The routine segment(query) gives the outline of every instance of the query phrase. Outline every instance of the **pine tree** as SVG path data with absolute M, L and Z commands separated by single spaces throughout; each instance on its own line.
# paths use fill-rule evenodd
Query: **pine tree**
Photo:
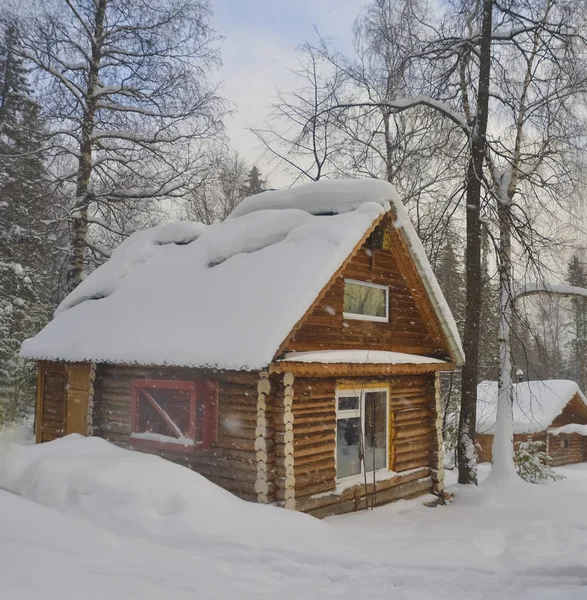
M 256 166 L 253 166 L 248 175 L 247 182 L 243 188 L 242 191 L 243 196 L 246 197 L 260 193 L 266 190 L 266 181 L 261 178 L 261 174 L 259 170 Z
M 1 32 L 0 47 L 0 422 L 22 417 L 31 411 L 34 397 L 34 366 L 23 362 L 17 357 L 22 340 L 32 335 L 46 322 L 49 314 L 49 288 L 47 284 L 50 266 L 49 240 L 43 225 L 48 216 L 48 192 L 43 179 L 45 171 L 40 151 L 43 131 L 39 105 L 33 100 L 28 81 L 28 72 L 14 51 L 16 42 L 15 26 L 11 23 Z

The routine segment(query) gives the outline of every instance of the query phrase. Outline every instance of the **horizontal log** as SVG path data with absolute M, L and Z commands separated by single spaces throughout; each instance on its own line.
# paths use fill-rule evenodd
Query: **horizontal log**
M 295 498 L 295 491 L 293 487 L 287 488 L 280 488 L 278 485 L 275 490 L 275 496 L 277 500 L 284 501 Z
M 255 449 L 255 439 L 253 438 L 249 439 L 241 438 L 225 435 L 219 437 L 218 441 L 215 444 L 216 447 L 221 448 L 233 449 L 250 452 L 254 455 Z
M 206 476 L 206 478 L 223 488 L 231 492 L 235 493 L 248 495 L 255 499 L 256 499 L 256 493 L 254 489 L 254 482 L 247 482 L 236 480 L 228 479 L 216 476 Z
M 285 469 L 289 466 L 293 466 L 295 461 L 293 455 L 281 456 L 275 455 L 275 463 L 276 469 L 281 468 Z
M 294 433 L 292 428 L 292 430 L 281 432 L 277 430 L 274 434 L 274 439 L 276 443 L 282 443 L 280 444 L 291 442 L 289 443 L 294 443 Z
M 429 459 L 423 458 L 417 459 L 400 461 L 396 460 L 394 466 L 394 470 L 399 473 L 405 471 L 429 466 Z
M 393 421 L 397 424 L 417 419 L 421 419 L 423 420 L 436 417 L 436 410 L 429 408 L 413 408 L 402 411 L 394 411 Z
M 294 446 L 296 449 L 296 455 L 304 455 L 299 452 L 309 447 L 315 448 L 318 447 L 318 449 L 323 445 L 323 451 L 327 450 L 331 444 L 334 445 L 335 437 L 334 427 L 331 432 L 325 433 L 314 433 L 310 435 L 297 435 L 296 431 L 294 431 Z
M 300 464 L 297 460 L 295 463 L 295 470 L 297 475 L 305 474 L 314 472 L 326 469 L 335 469 L 335 460 L 334 456 L 328 456 L 324 459 L 324 455 L 319 455 L 319 460 L 314 461 Z
M 399 440 L 427 434 L 432 435 L 436 432 L 434 430 L 431 426 L 425 425 L 420 426 L 416 426 L 404 427 L 396 429 L 394 433 L 394 439 Z
M 296 499 L 298 500 L 303 497 L 305 498 L 314 494 L 324 493 L 335 489 L 336 483 L 334 478 L 329 481 L 325 481 L 311 486 L 305 486 L 296 490 Z
M 323 453 L 328 452 L 332 452 L 333 455 L 335 451 L 335 442 L 326 442 L 315 445 L 298 447 L 294 445 L 295 450 L 294 454 L 297 459 L 300 459 L 304 457 Z
M 318 518 L 324 518 L 326 517 L 364 509 L 373 502 L 377 506 L 396 500 L 416 497 L 431 491 L 432 487 L 432 482 L 430 477 L 403 484 L 377 493 L 375 497 L 358 496 L 354 498 L 309 511 L 304 511 Z
M 365 495 L 365 486 L 360 483 L 355 486 L 347 488 L 343 491 L 339 493 L 334 493 L 314 498 L 307 498 L 299 504 L 298 509 L 304 512 L 310 512 L 315 509 L 342 501 L 354 498 L 357 494 L 361 495 Z M 380 481 L 376 483 L 376 488 L 378 492 L 407 483 L 429 477 L 430 473 L 430 468 L 422 468 L 413 472 Z M 372 494 L 373 490 L 373 484 L 368 482 L 367 489 L 367 494 Z
M 209 478 L 221 478 L 227 480 L 231 480 L 254 484 L 257 479 L 257 470 L 251 471 L 240 469 L 236 469 L 229 467 L 224 467 L 217 465 L 212 465 L 198 464 L 193 466 L 193 470 Z
M 332 480 L 336 478 L 336 469 L 333 467 L 315 472 L 303 474 L 295 474 L 296 490 L 308 486 L 317 485 Z
M 310 468 L 313 463 L 319 462 L 327 460 L 334 460 L 334 452 L 327 449 L 323 451 L 318 450 L 313 454 L 302 456 L 298 456 L 296 452 L 295 457 L 295 463 L 296 467 L 304 468 L 306 467 Z

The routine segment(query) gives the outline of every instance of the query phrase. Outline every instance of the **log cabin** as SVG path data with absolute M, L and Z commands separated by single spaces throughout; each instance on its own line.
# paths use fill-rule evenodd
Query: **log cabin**
M 587 461 L 587 400 L 575 382 L 564 380 L 546 380 L 542 381 L 525 381 L 513 385 L 514 400 L 513 409 L 514 445 L 531 439 L 543 443 L 551 466 L 559 466 Z M 498 384 L 494 381 L 486 381 L 478 384 L 477 421 L 477 431 L 476 442 L 479 462 L 492 462 L 492 450 L 497 406 Z
M 444 484 L 442 437 L 439 415 L 439 374 L 464 362 L 457 329 L 417 235 L 393 186 L 376 180 L 319 181 L 284 191 L 268 191 L 244 200 L 224 222 L 211 225 L 189 222 L 168 224 L 133 234 L 114 251 L 109 261 L 90 274 L 59 306 L 52 322 L 22 346 L 21 356 L 38 362 L 36 437 L 39 444 L 70 433 L 100 436 L 122 447 L 158 454 L 194 470 L 245 500 L 282 506 L 322 517 L 429 493 L 442 493 Z

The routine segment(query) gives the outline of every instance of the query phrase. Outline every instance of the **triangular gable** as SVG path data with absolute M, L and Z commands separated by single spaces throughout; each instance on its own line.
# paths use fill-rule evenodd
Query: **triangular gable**
M 428 355 L 458 361 L 458 357 L 452 356 L 437 315 L 415 265 L 402 230 L 394 227 L 395 216 L 390 212 L 376 220 L 314 301 L 281 345 L 276 357 L 292 352 L 302 352 L 325 349 L 357 349 L 386 350 Z M 384 323 L 344 319 L 342 315 L 342 297 L 345 278 L 362 280 L 390 286 L 390 323 Z M 390 235 L 390 248 L 374 250 L 367 248 L 367 240 L 377 227 L 384 227 Z

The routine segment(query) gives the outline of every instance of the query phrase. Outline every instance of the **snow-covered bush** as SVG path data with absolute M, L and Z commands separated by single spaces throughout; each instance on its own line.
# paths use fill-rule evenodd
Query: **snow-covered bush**
M 556 473 L 548 464 L 551 459 L 545 451 L 545 443 L 540 441 L 535 441 L 530 437 L 526 442 L 517 442 L 514 457 L 515 466 L 519 476 L 526 481 L 532 483 L 537 483 L 548 480 L 557 481 L 564 479 L 564 477 Z

